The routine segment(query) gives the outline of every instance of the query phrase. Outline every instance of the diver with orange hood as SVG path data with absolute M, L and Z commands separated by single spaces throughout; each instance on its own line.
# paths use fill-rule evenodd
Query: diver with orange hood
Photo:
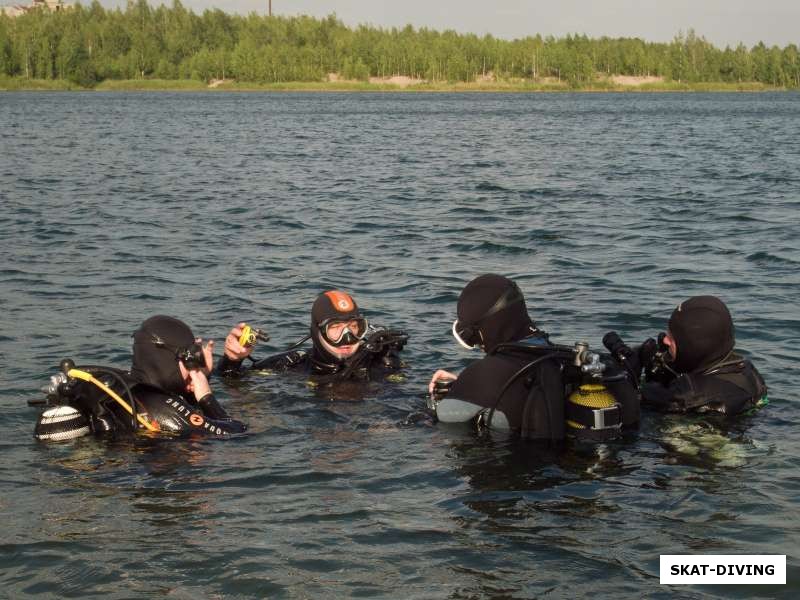
M 247 325 L 241 322 L 231 330 L 225 341 L 225 352 L 215 371 L 223 377 L 236 377 L 251 369 L 268 369 L 280 371 L 297 370 L 306 372 L 319 381 L 367 380 L 375 378 L 378 371 L 383 372 L 396 370 L 402 367 L 400 355 L 409 337 L 401 331 L 370 325 L 353 298 L 348 293 L 338 290 L 330 290 L 319 294 L 312 307 L 309 334 L 285 352 L 258 360 L 250 358 L 254 347 L 241 338 Z M 310 350 L 297 348 L 310 339 L 312 343 Z M 244 359 L 250 359 L 251 365 L 244 365 Z

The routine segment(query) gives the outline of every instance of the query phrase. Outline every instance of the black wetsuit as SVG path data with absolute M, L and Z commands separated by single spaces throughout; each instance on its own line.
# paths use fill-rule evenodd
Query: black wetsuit
M 315 345 L 309 350 L 302 349 L 289 351 L 254 361 L 246 366 L 243 361 L 234 361 L 223 355 L 216 369 L 216 373 L 223 377 L 238 377 L 250 370 L 261 370 L 266 369 L 284 372 L 289 371 L 303 372 L 322 382 L 350 380 L 372 380 L 379 379 L 388 371 L 394 371 L 403 367 L 399 354 L 405 342 L 391 342 L 400 333 L 381 329 L 371 335 L 353 356 L 343 361 L 336 361 L 318 352 Z M 380 336 L 384 335 L 386 343 L 381 343 Z
M 695 296 L 679 304 L 670 317 L 668 329 L 676 347 L 674 359 L 668 359 L 662 351 L 660 359 L 654 360 L 656 343 L 649 339 L 639 348 L 638 359 L 644 367 L 646 383 L 641 386 L 643 404 L 659 410 L 673 412 L 712 412 L 735 415 L 754 408 L 766 396 L 767 388 L 763 379 L 751 362 L 735 352 L 735 332 L 732 318 L 727 307 L 720 299 L 713 296 Z
M 652 377 L 641 386 L 642 404 L 661 411 L 683 413 L 696 412 L 700 413 L 713 412 L 729 415 L 736 415 L 756 407 L 760 401 L 766 397 L 767 387 L 761 375 L 750 361 L 733 352 L 725 359 L 699 372 Z
M 459 296 L 456 321 L 453 325 L 453 334 L 460 345 L 486 351 L 485 357 L 469 365 L 452 384 L 444 397 L 435 392 L 429 405 L 441 422 L 474 422 L 498 429 L 511 429 L 526 439 L 559 442 L 565 438 L 568 422 L 576 436 L 595 439 L 609 439 L 616 436 L 624 426 L 638 423 L 639 407 L 635 389 L 628 375 L 609 357 L 582 372 L 575 364 L 575 349 L 551 344 L 547 334 L 538 328 L 529 315 L 523 295 L 516 283 L 501 275 L 489 273 L 476 277 L 466 285 Z M 578 389 L 584 383 L 600 384 L 590 389 Z M 570 398 L 573 390 L 582 394 L 579 400 Z M 605 373 L 599 373 L 604 365 L 611 368 Z
M 564 435 L 564 387 L 561 365 L 556 359 L 545 359 L 526 375 L 519 377 L 506 390 L 498 400 L 498 396 L 505 385 L 517 372 L 536 358 L 519 354 L 496 353 L 485 357 L 469 365 L 453 384 L 444 401 L 460 400 L 476 406 L 476 416 L 486 422 L 490 410 L 495 409 L 492 418 L 494 425 L 504 420 L 509 428 L 530 439 L 562 439 Z M 549 345 L 545 337 L 526 340 L 534 345 L 544 346 Z M 447 409 L 446 403 L 440 410 Z
M 136 417 L 105 392 L 91 383 L 83 381 L 75 381 L 62 396 L 59 402 L 74 407 L 87 417 L 91 430 L 96 433 L 117 432 L 131 432 L 149 430 L 141 421 L 147 422 L 151 431 L 182 435 L 203 435 L 222 437 L 246 431 L 246 424 L 231 418 L 210 392 L 199 401 L 181 394 L 169 393 L 152 385 L 133 381 L 127 373 L 113 369 L 92 369 L 96 378 L 113 390 L 137 413 Z M 124 380 L 127 388 L 121 383 L 120 379 Z
M 563 440 L 566 434 L 566 420 L 571 416 L 566 412 L 575 408 L 567 404 L 566 399 L 583 381 L 579 371 L 573 366 L 566 364 L 563 356 L 547 358 L 555 349 L 545 336 L 525 339 L 515 346 L 530 346 L 533 353 L 501 349 L 469 365 L 452 385 L 446 396 L 437 406 L 437 416 L 442 420 L 456 420 L 477 419 L 477 423 L 514 431 L 525 439 L 553 441 Z M 639 419 L 638 400 L 634 385 L 625 371 L 609 355 L 604 355 L 602 361 L 607 367 L 601 382 L 615 398 L 620 407 L 619 419 L 624 427 L 637 425 Z M 508 384 L 513 378 L 534 361 L 538 363 Z M 453 400 L 468 403 L 474 407 L 471 411 L 465 406 L 454 405 Z

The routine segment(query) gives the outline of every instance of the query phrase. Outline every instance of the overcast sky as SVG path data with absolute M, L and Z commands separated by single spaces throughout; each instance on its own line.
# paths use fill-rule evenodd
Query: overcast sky
M 461 32 L 488 33 L 505 38 L 513 38 L 536 34 L 561 36 L 571 33 L 584 33 L 592 37 L 606 36 L 640 37 L 650 41 L 669 41 L 679 32 L 692 28 L 718 46 L 734 45 L 741 41 L 750 46 L 760 41 L 773 45 L 800 44 L 800 0 L 487 0 L 483 2 L 472 0 L 273 0 L 273 13 L 284 15 L 306 14 L 320 17 L 334 13 L 349 26 L 364 23 L 388 27 L 410 24 L 438 29 L 454 29 Z M 212 7 L 238 13 L 267 12 L 267 0 L 182 0 L 183 5 L 197 12 Z M 105 6 L 125 6 L 125 0 L 100 0 Z M 152 4 L 161 4 L 162 0 L 148 0 Z M 9 0 L 0 0 L 1 4 L 8 4 Z M 172 0 L 163 0 L 170 6 Z

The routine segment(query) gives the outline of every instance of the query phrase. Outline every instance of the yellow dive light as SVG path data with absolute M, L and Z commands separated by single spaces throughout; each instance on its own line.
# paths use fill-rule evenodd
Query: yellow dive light
M 245 325 L 242 330 L 242 334 L 240 336 L 238 341 L 241 346 L 246 347 L 252 347 L 259 341 L 267 342 L 270 338 L 262 329 L 253 328 L 249 325 Z

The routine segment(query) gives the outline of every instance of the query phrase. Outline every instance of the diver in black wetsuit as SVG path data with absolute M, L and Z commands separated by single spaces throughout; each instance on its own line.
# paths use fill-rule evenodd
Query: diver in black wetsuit
M 55 408 L 45 410 L 37 423 L 36 434 L 37 439 L 67 439 L 88 433 L 149 431 L 176 434 L 198 434 L 222 437 L 247 430 L 244 424 L 230 418 L 211 392 L 207 377 L 211 370 L 213 342 L 202 346 L 202 340 L 196 339 L 187 325 L 178 319 L 165 316 L 155 316 L 146 320 L 134 334 L 132 367 L 130 373 L 106 367 L 75 367 L 70 361 L 63 361 L 64 374 L 53 383 L 48 400 Z
M 239 341 L 245 323 L 240 323 L 232 329 L 226 339 L 225 352 L 215 371 L 225 378 L 238 376 L 250 369 L 270 369 L 280 371 L 298 370 L 308 373 L 316 381 L 322 383 L 349 380 L 371 380 L 387 372 L 401 368 L 402 364 L 399 354 L 409 337 L 401 331 L 371 327 L 352 297 L 345 292 L 333 290 L 319 294 L 312 307 L 310 333 L 300 344 L 311 338 L 312 344 L 311 350 L 295 349 L 259 360 L 252 360 L 252 365 L 244 366 L 243 361 L 250 356 L 254 347 L 244 345 Z
M 664 412 L 691 413 L 715 413 L 734 415 L 753 409 L 766 400 L 767 388 L 763 379 L 753 364 L 735 351 L 735 337 L 733 321 L 727 306 L 715 296 L 695 296 L 679 304 L 670 317 L 667 333 L 659 335 L 659 343 L 650 338 L 635 352 L 626 348 L 614 331 L 603 338 L 610 341 L 609 346 L 616 343 L 619 352 L 627 354 L 634 370 L 644 370 L 644 382 L 641 386 L 642 404 Z
M 511 429 L 527 439 L 557 442 L 563 440 L 567 432 L 567 419 L 572 423 L 572 429 L 594 439 L 606 439 L 617 436 L 623 425 L 631 426 L 638 422 L 638 400 L 629 377 L 609 356 L 602 358 L 583 349 L 578 351 L 551 343 L 548 334 L 538 328 L 528 314 L 523 295 L 516 283 L 500 275 L 488 274 L 476 278 L 465 287 L 459 298 L 457 309 L 458 318 L 453 325 L 453 334 L 462 347 L 482 349 L 487 355 L 471 364 L 459 376 L 441 369 L 434 374 L 429 385 L 432 407 L 441 422 L 473 422 L 499 429 Z M 590 364 L 575 364 L 575 356 L 592 359 Z M 592 381 L 592 385 L 580 385 Z

